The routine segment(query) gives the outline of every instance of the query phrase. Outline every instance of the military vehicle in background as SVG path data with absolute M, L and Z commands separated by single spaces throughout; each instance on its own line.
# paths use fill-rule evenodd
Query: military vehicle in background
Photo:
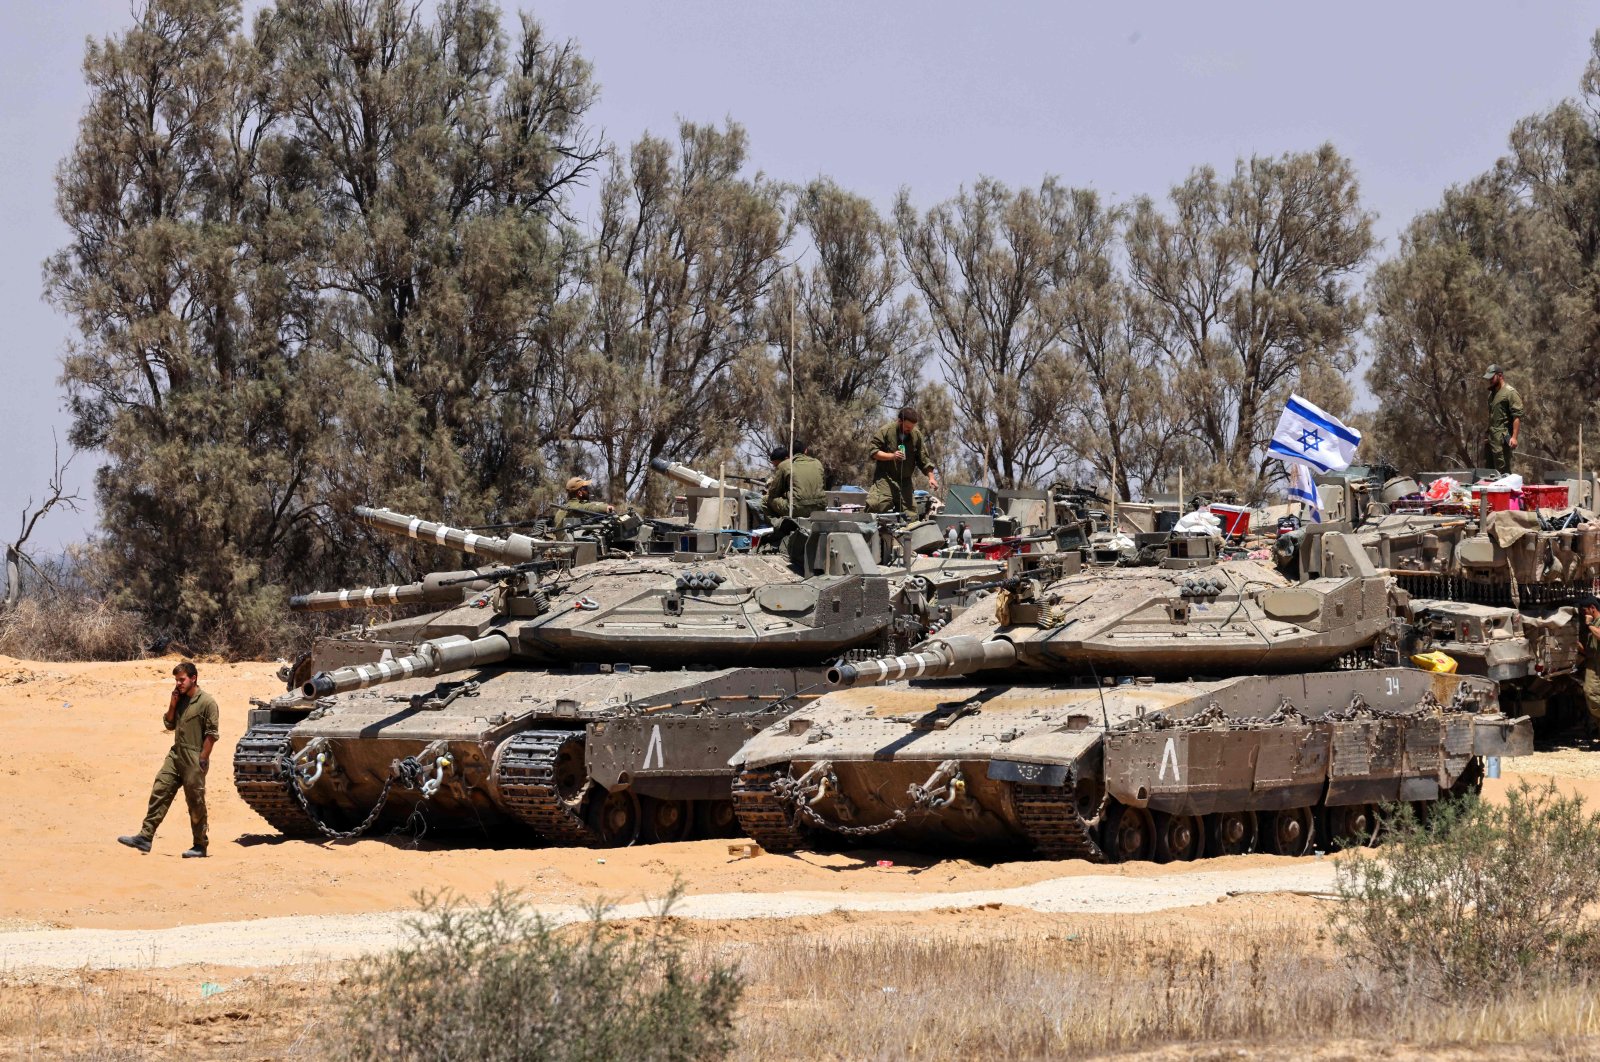
M 998 562 L 914 556 L 895 570 L 878 565 L 877 521 L 850 514 L 816 514 L 789 555 L 736 552 L 740 530 L 645 521 L 628 534 L 561 543 L 514 534 L 498 537 L 377 509 L 361 509 L 357 519 L 387 533 L 462 551 L 493 562 L 400 586 L 306 595 L 296 600 L 302 609 L 352 608 L 380 604 L 449 605 L 369 638 L 347 639 L 350 662 L 300 677 L 299 688 L 255 708 L 235 756 L 235 784 L 247 803 L 284 834 L 349 836 L 421 813 L 433 827 L 527 828 L 547 842 L 611 845 L 735 831 L 728 758 L 748 737 L 821 690 L 825 666 L 852 651 L 877 654 L 912 645 L 948 621 L 966 585 L 991 580 L 1004 569 Z
M 1325 520 L 1280 537 L 1275 558 L 1284 572 L 1305 577 L 1320 574 L 1318 539 L 1329 531 L 1353 536 L 1376 568 L 1408 595 L 1408 652 L 1443 651 L 1458 662 L 1461 671 L 1501 682 L 1500 700 L 1510 712 L 1532 716 L 1543 730 L 1554 732 L 1584 717 L 1580 688 L 1572 677 L 1581 665 L 1580 626 L 1574 601 L 1600 590 L 1600 522 L 1593 517 L 1593 483 L 1576 479 L 1555 486 L 1555 496 L 1566 500 L 1557 507 L 1519 511 L 1491 511 L 1486 494 L 1475 504 L 1427 502 L 1417 479 L 1395 475 L 1391 468 L 1356 468 L 1350 474 L 1318 476 Z M 1469 469 L 1454 477 L 1469 484 L 1477 475 Z M 1548 485 L 1529 489 L 1531 497 L 1552 490 Z
M 735 755 L 734 805 L 741 827 L 769 850 L 789 850 L 833 839 L 873 837 L 908 846 L 969 847 L 1096 860 L 1181 859 L 1258 850 L 1301 856 L 1321 839 L 1373 837 L 1380 803 L 1427 802 L 1470 789 L 1482 775 L 1482 758 L 1531 752 L 1530 724 L 1499 711 L 1494 681 L 1400 667 L 1406 600 L 1351 536 L 1331 532 L 1312 539 L 1314 574 L 1293 583 L 1267 562 L 1217 560 L 1191 540 L 1172 538 L 1168 557 L 1156 567 L 1082 567 L 1077 553 L 1017 560 L 991 611 L 973 606 L 912 653 L 840 664 L 828 676 L 834 689 L 765 728 Z

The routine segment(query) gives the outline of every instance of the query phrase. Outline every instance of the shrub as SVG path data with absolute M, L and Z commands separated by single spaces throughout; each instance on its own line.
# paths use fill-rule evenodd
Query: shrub
M 1340 864 L 1336 886 L 1344 903 L 1334 917 L 1336 937 L 1352 957 L 1369 961 L 1386 975 L 1441 997 L 1477 997 L 1502 987 L 1529 987 L 1573 977 L 1593 968 L 1600 957 L 1600 937 L 1594 917 L 1584 912 L 1600 888 L 1600 815 L 1588 813 L 1581 797 L 1561 795 L 1552 785 L 1537 789 L 1525 782 L 1509 792 L 1505 805 L 1492 805 L 1474 797 L 1438 804 L 1424 821 L 1403 805 L 1391 811 L 1391 839 L 1380 855 L 1366 854 Z
M 142 655 L 150 639 L 143 616 L 114 606 L 94 580 L 92 567 L 80 547 L 62 557 L 43 559 L 27 571 L 21 598 L 13 609 L 0 608 L 0 654 L 27 659 L 64 661 L 133 659 Z
M 559 929 L 529 910 L 515 894 L 501 890 L 479 908 L 436 897 L 423 897 L 423 913 L 413 924 L 414 940 L 396 951 L 362 961 L 336 1001 L 338 1016 L 327 1032 L 329 1054 L 344 1059 L 602 1060 L 607 1059 L 689 1060 L 723 1057 L 732 1049 L 732 1018 L 743 986 L 734 968 L 713 961 L 693 970 L 685 959 L 685 945 L 666 916 L 677 890 L 667 899 L 660 916 L 637 928 L 605 924 L 599 906 L 583 924 Z

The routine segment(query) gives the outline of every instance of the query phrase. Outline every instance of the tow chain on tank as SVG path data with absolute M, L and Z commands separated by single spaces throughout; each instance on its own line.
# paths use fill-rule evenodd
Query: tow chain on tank
M 1364 718 L 1400 720 L 1415 719 L 1434 712 L 1455 713 L 1477 710 L 1459 690 L 1449 705 L 1443 704 L 1429 691 L 1409 710 L 1389 710 L 1370 705 L 1360 694 L 1353 694 L 1346 708 L 1326 711 L 1316 716 L 1307 715 L 1285 698 L 1270 716 L 1241 718 L 1230 715 L 1214 700 L 1203 710 L 1188 718 L 1171 719 L 1158 712 L 1128 720 L 1112 728 L 1112 733 L 1129 732 L 1214 729 L 1220 724 L 1230 730 L 1243 731 L 1267 729 L 1290 723 L 1349 722 Z
M 581 767 L 584 732 L 569 730 L 530 730 L 515 735 L 508 740 L 499 760 L 497 783 L 504 805 L 553 845 L 588 845 L 598 843 L 599 837 L 572 807 L 581 807 L 593 784 L 588 778 L 570 799 L 563 799 L 556 778 L 558 763 L 564 744 L 575 742 Z
M 246 804 L 279 832 L 287 836 L 309 836 L 317 830 L 317 822 L 306 815 L 299 803 L 292 797 L 281 773 L 280 760 L 287 752 L 293 724 L 262 724 L 248 729 L 238 742 L 234 757 L 234 785 Z
M 345 830 L 339 830 L 327 825 L 304 792 L 305 787 L 300 784 L 295 761 L 286 749 L 280 753 L 277 763 L 282 785 L 292 793 L 307 818 L 315 828 L 331 840 L 355 839 L 368 831 L 377 821 L 385 807 L 391 790 L 397 782 L 410 789 L 420 789 L 423 781 L 423 770 L 415 757 L 408 757 L 394 762 L 374 805 L 364 819 L 355 827 Z M 321 773 L 320 765 L 316 770 Z
M 771 786 L 778 800 L 790 804 L 813 826 L 846 836 L 867 837 L 883 833 L 905 822 L 912 810 L 932 810 L 947 807 L 959 800 L 965 789 L 965 782 L 956 760 L 941 762 L 926 782 L 920 785 L 914 783 L 907 788 L 911 807 L 898 809 L 884 822 L 860 826 L 850 825 L 824 817 L 813 805 L 831 792 L 836 802 L 845 800 L 830 764 L 821 760 L 798 779 L 786 776 L 775 776 Z

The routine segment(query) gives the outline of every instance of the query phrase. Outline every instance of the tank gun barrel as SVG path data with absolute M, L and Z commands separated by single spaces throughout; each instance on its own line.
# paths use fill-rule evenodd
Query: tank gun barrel
M 521 534 L 513 534 L 503 537 L 480 535 L 468 530 L 397 513 L 386 509 L 358 506 L 353 511 L 354 518 L 364 525 L 396 536 L 431 542 L 504 563 L 520 563 L 532 560 L 539 554 L 549 550 L 572 550 L 572 544 L 532 538 Z
M 418 582 L 344 590 L 315 592 L 292 596 L 289 601 L 290 610 L 296 612 L 319 612 L 400 605 L 427 604 L 451 604 L 463 599 L 463 588 L 471 590 L 487 589 L 493 583 L 488 574 L 493 569 L 471 569 L 431 573 Z
M 475 639 L 457 635 L 422 642 L 412 654 L 384 661 L 341 668 L 331 672 L 319 672 L 303 685 L 302 692 L 307 698 L 317 698 L 415 677 L 424 677 L 505 661 L 513 650 L 509 638 L 497 632 Z
M 725 489 L 730 496 L 759 499 L 760 493 L 700 472 L 689 466 L 659 458 L 652 458 L 650 464 L 651 469 L 683 485 L 706 490 Z
M 875 684 L 903 679 L 951 677 L 985 669 L 1006 667 L 1016 663 L 1017 651 L 1013 643 L 1005 639 L 981 639 L 970 636 L 958 636 L 928 642 L 923 649 L 907 654 L 836 665 L 828 671 L 827 680 L 830 685 L 841 687 Z

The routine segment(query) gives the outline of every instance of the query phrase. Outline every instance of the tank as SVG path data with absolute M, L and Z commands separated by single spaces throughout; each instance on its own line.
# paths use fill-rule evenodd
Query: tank
M 407 633 L 375 640 L 347 639 L 353 660 L 302 676 L 295 690 L 256 705 L 235 758 L 235 783 L 243 798 L 281 833 L 348 837 L 382 825 L 424 820 L 432 828 L 467 828 L 555 843 L 604 845 L 735 833 L 729 758 L 752 735 L 824 689 L 826 667 L 851 653 L 876 654 L 913 644 L 951 618 L 966 585 L 991 581 L 1004 570 L 1000 562 L 920 558 L 891 570 L 876 563 L 876 521 L 843 515 L 816 521 L 793 556 L 733 551 L 731 534 L 643 520 L 633 537 L 614 536 L 585 557 L 570 544 L 514 535 L 495 538 L 414 517 L 369 508 L 357 516 L 376 529 L 492 559 L 491 566 L 437 573 L 403 586 L 302 595 L 300 609 L 364 608 L 396 599 L 446 607 L 406 621 Z
M 1399 800 L 1424 804 L 1477 786 L 1487 757 L 1521 755 L 1533 748 L 1529 720 L 1501 712 L 1494 680 L 1399 666 L 1409 601 L 1351 536 L 1318 536 L 1318 575 L 1293 582 L 1266 562 L 1199 558 L 1179 539 L 1159 567 L 1082 567 L 1062 558 L 1022 564 L 996 590 L 992 609 L 974 605 L 910 653 L 842 663 L 829 670 L 830 690 L 754 736 L 733 758 L 735 810 L 743 829 L 770 851 L 867 838 L 914 847 L 1000 851 L 1099 861 L 1174 860 L 1258 851 L 1298 856 L 1339 841 L 1367 842 L 1376 836 L 1378 806 Z
M 1585 715 L 1575 672 L 1581 665 L 1576 599 L 1600 591 L 1600 521 L 1581 507 L 1544 511 L 1489 511 L 1482 506 L 1426 502 L 1422 511 L 1390 511 L 1399 501 L 1387 490 L 1374 502 L 1360 480 L 1322 476 L 1321 491 L 1334 519 L 1324 525 L 1311 525 L 1279 539 L 1275 560 L 1286 573 L 1314 575 L 1321 571 L 1318 540 L 1329 528 L 1353 535 L 1375 567 L 1410 596 L 1410 626 L 1404 635 L 1417 652 L 1441 650 L 1457 661 L 1462 672 L 1490 677 L 1501 683 L 1501 699 L 1510 709 L 1530 715 L 1544 731 L 1555 732 Z M 1565 484 L 1575 496 L 1585 485 L 1575 479 Z M 1411 485 L 1437 478 L 1432 474 L 1404 480 Z M 1473 476 L 1463 471 L 1456 478 L 1469 483 Z

